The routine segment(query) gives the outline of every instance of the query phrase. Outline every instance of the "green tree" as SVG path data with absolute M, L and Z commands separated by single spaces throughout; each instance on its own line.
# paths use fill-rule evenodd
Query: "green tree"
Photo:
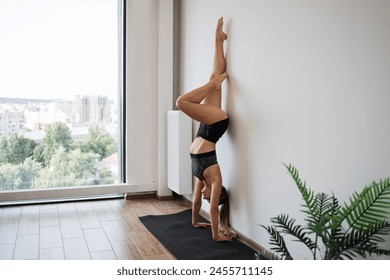
M 50 162 L 57 149 L 62 146 L 67 153 L 70 149 L 72 143 L 71 132 L 68 126 L 64 123 L 60 122 L 56 122 L 47 126 L 45 130 L 46 134 L 44 141 L 42 153 L 42 158 L 43 156 L 45 166 L 49 165 Z M 35 155 L 38 156 L 40 155 Z
M 33 152 L 32 158 L 43 165 L 45 165 L 44 152 L 44 145 L 42 144 L 40 144 L 36 146 Z
M 100 155 L 100 160 L 109 156 L 113 154 L 117 149 L 117 144 L 115 140 L 108 134 L 103 131 L 100 127 L 96 126 L 90 128 L 89 131 L 88 136 L 85 140 L 81 140 L 74 143 L 74 149 L 78 148 L 85 153 L 92 152 L 96 154 Z
M 30 157 L 31 158 L 28 158 L 18 165 L 19 172 L 19 176 L 21 180 L 21 182 L 19 186 L 18 185 L 18 189 L 29 189 L 33 187 L 35 179 L 38 175 L 40 172 L 42 168 L 41 164 L 34 160 Z
M 32 156 L 34 150 L 37 145 L 35 141 L 31 139 L 29 139 L 21 135 L 16 134 L 12 134 L 9 139 L 8 144 L 9 156 L 9 160 L 8 162 L 12 164 L 18 164 L 22 163 L 28 158 Z
M 96 184 L 109 184 L 115 181 L 110 170 L 99 165 L 99 161 L 115 152 L 117 146 L 115 140 L 108 134 L 98 127 L 90 128 L 87 139 L 73 143 L 70 130 L 65 123 L 58 122 L 47 126 L 45 130 L 46 135 L 42 144 L 38 144 L 31 140 L 22 136 L 12 135 L 9 139 L 3 138 L 0 142 L 0 190 L 9 190 L 71 186 L 78 186 Z
M 98 171 L 97 164 L 100 156 L 91 152 L 87 153 L 83 153 L 80 149 L 77 149 L 72 151 L 66 155 L 61 155 L 61 153 L 56 154 L 53 158 L 51 162 L 51 168 L 56 169 L 63 168 L 62 164 L 66 164 L 65 171 L 70 174 L 73 174 L 76 179 L 87 180 L 92 178 L 96 175 Z M 56 166 L 58 163 L 58 167 Z
M 24 162 L 16 165 L 8 163 L 0 165 L 0 190 L 11 190 L 28 189 L 32 187 L 35 178 L 39 173 L 41 169 L 40 164 L 31 158 L 27 158 Z
M 15 134 L 11 134 L 10 138 L 3 137 L 0 142 L 0 163 L 6 164 L 4 163 L 17 164 L 21 163 L 28 157 L 32 156 L 34 149 L 37 144 L 32 140 L 25 137 L 21 135 Z
M 17 166 L 12 164 L 7 163 L 5 164 L 0 165 L 0 188 L 2 191 L 13 190 L 18 189 L 21 183 L 21 179 L 19 175 L 19 170 Z
M 64 147 L 60 146 L 56 151 L 51 160 L 49 166 L 48 166 L 42 170 L 35 186 L 41 188 L 59 187 L 68 186 L 77 186 L 97 184 L 103 181 L 105 183 L 114 181 L 110 172 L 100 170 L 98 166 L 99 159 L 99 155 L 91 152 L 84 153 L 79 149 L 77 149 L 67 152 Z
M 4 164 L 9 163 L 9 159 L 10 155 L 9 154 L 8 141 L 6 137 L 2 137 L 0 141 L 0 164 Z

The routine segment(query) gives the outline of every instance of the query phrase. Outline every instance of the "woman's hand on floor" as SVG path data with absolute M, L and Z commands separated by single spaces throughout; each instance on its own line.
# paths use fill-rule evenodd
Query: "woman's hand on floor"
M 208 226 L 212 226 L 211 225 L 210 223 L 199 223 L 192 225 L 197 228 L 203 228 Z
M 218 234 L 216 238 L 212 238 L 215 239 L 213 240 L 218 242 L 231 241 L 232 239 L 233 238 L 224 235 Z

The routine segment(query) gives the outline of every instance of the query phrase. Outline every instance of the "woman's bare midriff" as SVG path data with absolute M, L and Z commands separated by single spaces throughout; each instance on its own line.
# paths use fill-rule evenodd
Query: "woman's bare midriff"
M 201 137 L 196 137 L 192 143 L 190 147 L 190 153 L 193 154 L 199 154 L 208 152 L 213 151 L 216 149 L 216 144 L 207 140 L 206 140 Z

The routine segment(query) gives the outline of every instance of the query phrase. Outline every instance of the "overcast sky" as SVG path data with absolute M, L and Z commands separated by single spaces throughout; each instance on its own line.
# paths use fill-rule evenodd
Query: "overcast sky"
M 0 97 L 43 98 L 55 98 L 72 99 L 75 94 L 97 94 L 117 97 L 117 62 L 118 58 L 117 45 L 117 0 L 0 0 Z

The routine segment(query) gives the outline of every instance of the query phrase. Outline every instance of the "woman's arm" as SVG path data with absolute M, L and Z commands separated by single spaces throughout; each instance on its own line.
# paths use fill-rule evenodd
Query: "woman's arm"
M 202 203 L 202 195 L 201 191 L 203 187 L 203 182 L 198 179 L 196 179 L 194 191 L 193 201 L 192 208 L 192 223 L 194 227 L 203 227 L 210 226 L 210 223 L 199 223 L 198 220 L 201 207 Z
M 222 235 L 224 234 L 219 234 L 219 208 L 218 203 L 219 205 L 219 199 L 221 192 L 221 184 L 218 188 L 218 186 L 212 186 L 212 190 L 210 202 L 210 217 L 212 233 L 212 236 L 215 241 L 231 241 L 232 238 L 228 236 Z

